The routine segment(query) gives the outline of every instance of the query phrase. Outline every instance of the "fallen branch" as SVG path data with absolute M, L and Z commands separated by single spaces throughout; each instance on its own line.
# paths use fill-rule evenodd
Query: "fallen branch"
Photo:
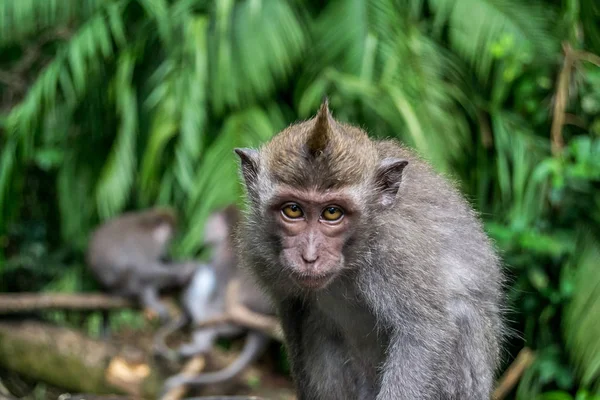
M 223 396 L 205 396 L 190 398 L 185 399 L 188 400 L 266 400 L 261 397 L 251 396 L 237 395 L 233 395 L 229 396 L 225 395 Z
M 0 322 L 0 366 L 11 370 L 35 380 L 43 381 L 70 391 L 102 394 L 123 393 L 141 397 L 155 397 L 163 379 L 151 370 L 145 355 L 142 351 L 118 347 L 108 342 L 92 339 L 75 330 L 33 321 L 21 321 L 19 322 Z
M 39 310 L 54 310 L 58 309 L 71 310 L 105 310 L 129 308 L 137 308 L 134 303 L 124 298 L 101 294 L 94 294 L 90 293 L 80 294 L 63 294 L 55 293 L 47 294 L 25 293 L 14 293 L 12 294 L 0 294 L 0 314 L 5 314 Z
M 116 357 L 112 358 L 105 372 L 105 381 L 114 387 L 118 388 L 122 391 L 139 397 L 142 393 L 143 381 L 149 377 L 151 372 L 150 367 L 147 363 L 136 361 L 131 361 L 117 355 Z
M 104 395 L 90 394 L 72 394 L 66 393 L 59 396 L 57 400 L 135 400 L 136 398 L 129 396 Z
M 524 372 L 533 362 L 535 358 L 535 354 L 529 348 L 525 347 L 519 353 L 516 358 L 502 376 L 497 383 L 496 388 L 493 393 L 493 400 L 500 400 L 504 399 L 517 383 Z

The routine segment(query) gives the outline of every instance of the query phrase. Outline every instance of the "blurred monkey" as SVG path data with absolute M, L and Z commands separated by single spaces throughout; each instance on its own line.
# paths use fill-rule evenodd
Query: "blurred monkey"
M 210 215 L 205 227 L 204 243 L 214 249 L 211 264 L 199 267 L 191 282 L 182 295 L 182 303 L 185 310 L 185 315 L 157 334 L 156 347 L 160 354 L 165 354 L 164 337 L 189 322 L 195 325 L 220 316 L 226 313 L 228 285 L 235 280 L 239 283 L 235 295 L 235 301 L 246 307 L 251 311 L 265 315 L 274 315 L 274 310 L 268 299 L 246 273 L 237 268 L 237 259 L 233 246 L 232 232 L 239 220 L 239 210 L 234 206 L 229 206 Z M 243 350 L 237 359 L 224 369 L 214 372 L 203 373 L 195 377 L 186 376 L 179 374 L 169 378 L 165 384 L 165 391 L 181 385 L 201 385 L 221 383 L 234 378 L 263 353 L 270 339 L 267 335 L 261 332 L 250 330 L 247 335 Z M 248 329 L 231 324 L 195 329 L 192 342 L 179 347 L 179 354 L 186 357 L 208 352 L 218 337 L 232 337 L 240 334 Z
M 87 264 L 96 278 L 110 293 L 135 299 L 145 307 L 156 313 L 162 321 L 168 319 L 168 309 L 159 300 L 159 291 L 181 287 L 190 281 L 197 265 L 191 262 L 174 263 L 165 261 L 166 250 L 176 230 L 176 216 L 173 210 L 166 208 L 152 208 L 147 210 L 125 213 L 104 223 L 93 232 L 90 239 L 86 257 Z

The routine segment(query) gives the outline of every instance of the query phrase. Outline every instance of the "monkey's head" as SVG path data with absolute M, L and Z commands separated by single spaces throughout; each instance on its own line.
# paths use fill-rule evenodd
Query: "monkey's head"
M 301 289 L 314 290 L 325 288 L 339 276 L 352 269 L 352 260 L 368 257 L 367 243 L 377 232 L 376 224 L 371 223 L 374 217 L 379 218 L 395 204 L 406 160 L 395 158 L 381 158 L 373 141 L 361 129 L 338 122 L 331 116 L 326 99 L 315 118 L 289 127 L 278 134 L 259 150 L 235 149 L 241 160 L 241 168 L 249 200 L 249 217 L 246 222 L 245 251 L 266 269 L 258 272 L 269 279 L 285 279 Z
M 174 234 L 177 226 L 177 215 L 173 209 L 164 207 L 155 207 L 140 214 L 139 223 L 144 230 L 151 232 L 154 241 L 160 246 L 164 246 L 170 241 Z

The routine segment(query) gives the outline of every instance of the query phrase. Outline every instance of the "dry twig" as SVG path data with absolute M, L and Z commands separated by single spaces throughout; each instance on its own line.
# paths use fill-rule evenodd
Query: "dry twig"
M 563 44 L 564 59 L 562 68 L 558 78 L 553 113 L 553 117 L 551 129 L 551 147 L 553 156 L 559 155 L 564 145 L 564 140 L 562 134 L 562 130 L 565 120 L 565 111 L 567 103 L 571 72 L 575 60 L 572 49 L 569 43 L 565 42 Z
M 600 56 L 581 50 L 574 50 L 568 42 L 563 42 L 563 46 L 564 58 L 563 65 L 558 78 L 553 112 L 553 116 L 551 130 L 551 143 L 552 153 L 555 157 L 560 154 L 564 146 L 564 140 L 562 134 L 562 130 L 567 118 L 565 112 L 567 105 L 570 82 L 572 71 L 576 63 L 580 61 L 588 62 L 596 65 L 600 67 Z
M 74 310 L 104 310 L 128 308 L 134 308 L 135 304 L 124 298 L 101 294 L 94 294 L 90 293 L 80 294 L 45 293 L 41 294 L 35 293 L 23 293 L 0 294 L 0 314 L 6 314 L 37 310 L 53 310 L 57 309 Z
M 500 400 L 506 397 L 517 383 L 524 372 L 533 362 L 535 358 L 535 354 L 529 348 L 525 347 L 519 353 L 516 358 L 502 376 L 498 382 L 492 396 L 493 400 Z
M 197 355 L 188 361 L 185 365 L 182 370 L 182 375 L 192 377 L 198 375 L 204 369 L 205 365 L 205 360 L 203 355 Z M 160 400 L 179 400 L 183 398 L 187 391 L 187 387 L 183 384 L 182 386 L 176 387 L 171 390 L 164 395 Z

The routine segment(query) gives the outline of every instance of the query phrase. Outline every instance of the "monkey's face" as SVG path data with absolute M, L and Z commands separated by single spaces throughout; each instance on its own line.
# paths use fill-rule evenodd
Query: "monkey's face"
M 154 227 L 152 232 L 152 236 L 155 242 L 160 246 L 165 246 L 170 240 L 173 234 L 173 227 L 168 223 L 161 223 Z
M 279 257 L 282 266 L 293 282 L 305 289 L 317 290 L 327 287 L 345 268 L 343 251 L 346 243 L 351 235 L 353 219 L 357 217 L 357 209 L 352 199 L 339 192 L 335 193 L 324 193 L 287 189 L 277 194 L 271 203 L 270 212 L 272 217 L 276 222 L 276 234 L 280 236 L 281 250 Z
M 335 121 L 331 115 L 325 100 L 315 118 L 286 128 L 258 150 L 235 148 L 241 162 L 241 170 L 250 206 L 247 221 L 240 241 L 243 245 L 244 258 L 272 289 L 286 291 L 290 279 L 299 287 L 314 290 L 325 288 L 345 271 L 361 264 L 356 260 L 369 258 L 371 251 L 364 243 L 376 234 L 377 227 L 369 217 L 394 208 L 407 160 L 381 153 L 365 131 Z

